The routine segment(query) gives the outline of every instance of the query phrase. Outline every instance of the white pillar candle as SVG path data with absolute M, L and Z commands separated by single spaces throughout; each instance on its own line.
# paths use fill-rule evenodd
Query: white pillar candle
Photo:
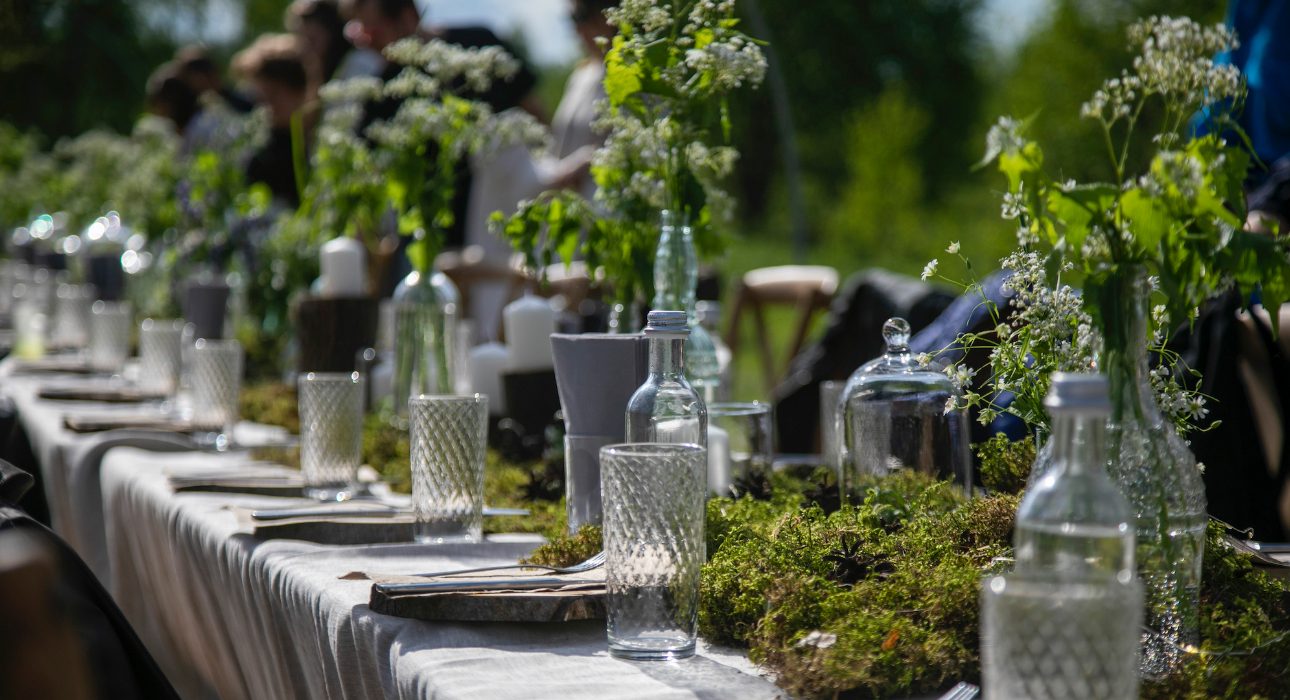
M 321 288 L 321 295 L 327 297 L 363 297 L 365 292 L 365 262 L 366 252 L 362 243 L 352 237 L 342 236 L 323 244 L 320 254 Z
M 732 483 L 732 464 L 729 432 L 719 427 L 709 423 L 708 430 L 708 490 L 722 496 L 729 496 L 729 490 Z
M 506 346 L 495 342 L 478 345 L 470 351 L 469 370 L 472 391 L 489 397 L 489 410 L 492 415 L 506 416 L 506 406 L 502 383 L 502 375 L 508 365 L 508 351 Z
M 553 360 L 550 337 L 556 330 L 556 313 L 546 300 L 532 295 L 527 295 L 506 306 L 503 313 L 506 342 L 510 355 L 509 372 L 529 372 L 553 369 Z

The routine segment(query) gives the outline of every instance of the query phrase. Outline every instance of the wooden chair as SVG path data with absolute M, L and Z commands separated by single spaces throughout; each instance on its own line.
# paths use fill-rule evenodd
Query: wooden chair
M 828 308 L 838 287 L 838 274 L 834 267 L 787 265 L 751 270 L 744 275 L 737 286 L 733 313 L 727 331 L 726 343 L 733 353 L 737 352 L 740 335 L 740 323 L 745 307 L 751 311 L 754 318 L 767 389 L 773 388 L 775 380 L 784 370 L 775 368 L 765 324 L 763 307 L 770 305 L 790 305 L 796 308 L 796 330 L 784 368 L 801 349 L 816 311 Z

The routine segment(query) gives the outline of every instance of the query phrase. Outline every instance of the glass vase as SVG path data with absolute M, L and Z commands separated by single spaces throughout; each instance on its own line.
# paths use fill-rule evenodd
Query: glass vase
M 1199 645 L 1199 590 L 1207 518 L 1204 486 L 1196 460 L 1172 424 L 1163 418 L 1155 401 L 1148 374 L 1148 307 L 1151 288 L 1145 268 L 1139 266 L 1113 274 L 1104 284 L 1100 307 L 1103 337 L 1101 368 L 1110 382 L 1112 410 L 1107 431 L 1108 471 L 1133 507 L 1136 516 L 1138 569 L 1145 588 L 1146 612 L 1141 671 L 1146 678 L 1160 678 L 1181 668 L 1186 647 Z
M 460 296 L 454 284 L 443 273 L 412 271 L 397 287 L 393 296 L 395 307 L 395 361 L 393 383 L 393 414 L 396 424 L 406 429 L 408 422 L 408 399 L 422 395 L 454 395 L 457 372 L 456 347 L 457 324 L 460 313 Z

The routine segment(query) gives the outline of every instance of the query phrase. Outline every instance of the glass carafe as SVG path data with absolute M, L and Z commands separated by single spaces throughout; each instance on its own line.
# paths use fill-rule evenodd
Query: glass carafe
M 655 289 L 652 307 L 658 310 L 684 310 L 690 331 L 686 362 L 686 376 L 706 401 L 715 401 L 721 381 L 717 347 L 708 330 L 701 324 L 695 310 L 698 275 L 698 261 L 691 228 L 687 220 L 678 221 L 673 212 L 663 211 L 661 215 L 661 230 L 655 259 L 653 280 Z
M 393 296 L 395 307 L 395 361 L 393 383 L 393 419 L 397 425 L 406 428 L 408 424 L 408 398 L 423 395 L 455 394 L 457 324 L 460 312 L 460 296 L 454 284 L 443 273 L 412 271 L 397 287 Z

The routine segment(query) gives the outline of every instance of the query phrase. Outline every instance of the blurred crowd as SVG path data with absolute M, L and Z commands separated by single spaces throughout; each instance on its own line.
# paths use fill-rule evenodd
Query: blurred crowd
M 490 29 L 480 26 L 437 26 L 422 14 L 414 0 L 295 0 L 284 14 L 284 32 L 263 34 L 232 57 L 227 73 L 204 46 L 185 47 L 153 73 L 147 85 L 147 111 L 172 121 L 182 140 L 181 157 L 209 143 L 219 122 L 210 116 L 213 106 L 249 112 L 261 104 L 269 109 L 270 137 L 244 164 L 248 183 L 265 183 L 283 207 L 298 208 L 303 188 L 301 164 L 310 154 L 322 107 L 318 91 L 326 82 L 368 75 L 390 80 L 403 68 L 385 61 L 382 50 L 407 36 L 439 40 L 469 48 L 499 46 L 523 59 Z M 510 255 L 510 246 L 490 234 L 485 221 L 493 211 L 513 212 L 516 202 L 552 188 L 574 188 L 591 197 L 595 189 L 588 170 L 592 154 L 604 138 L 593 129 L 597 101 L 603 98 L 603 49 L 596 40 L 614 33 L 603 15 L 612 0 L 575 0 L 570 3 L 570 19 L 580 38 L 585 57 L 568 78 L 561 102 L 551 114 L 535 92 L 538 81 L 531 66 L 525 65 L 513 79 L 495 84 L 484 94 L 474 95 L 497 111 L 524 109 L 551 127 L 554 145 L 546 155 L 536 158 L 519 146 L 485 161 L 462 163 L 454 203 L 454 224 L 445 232 L 448 249 L 478 245 L 486 261 L 504 266 Z M 400 102 L 386 99 L 365 105 L 364 125 L 394 116 Z

